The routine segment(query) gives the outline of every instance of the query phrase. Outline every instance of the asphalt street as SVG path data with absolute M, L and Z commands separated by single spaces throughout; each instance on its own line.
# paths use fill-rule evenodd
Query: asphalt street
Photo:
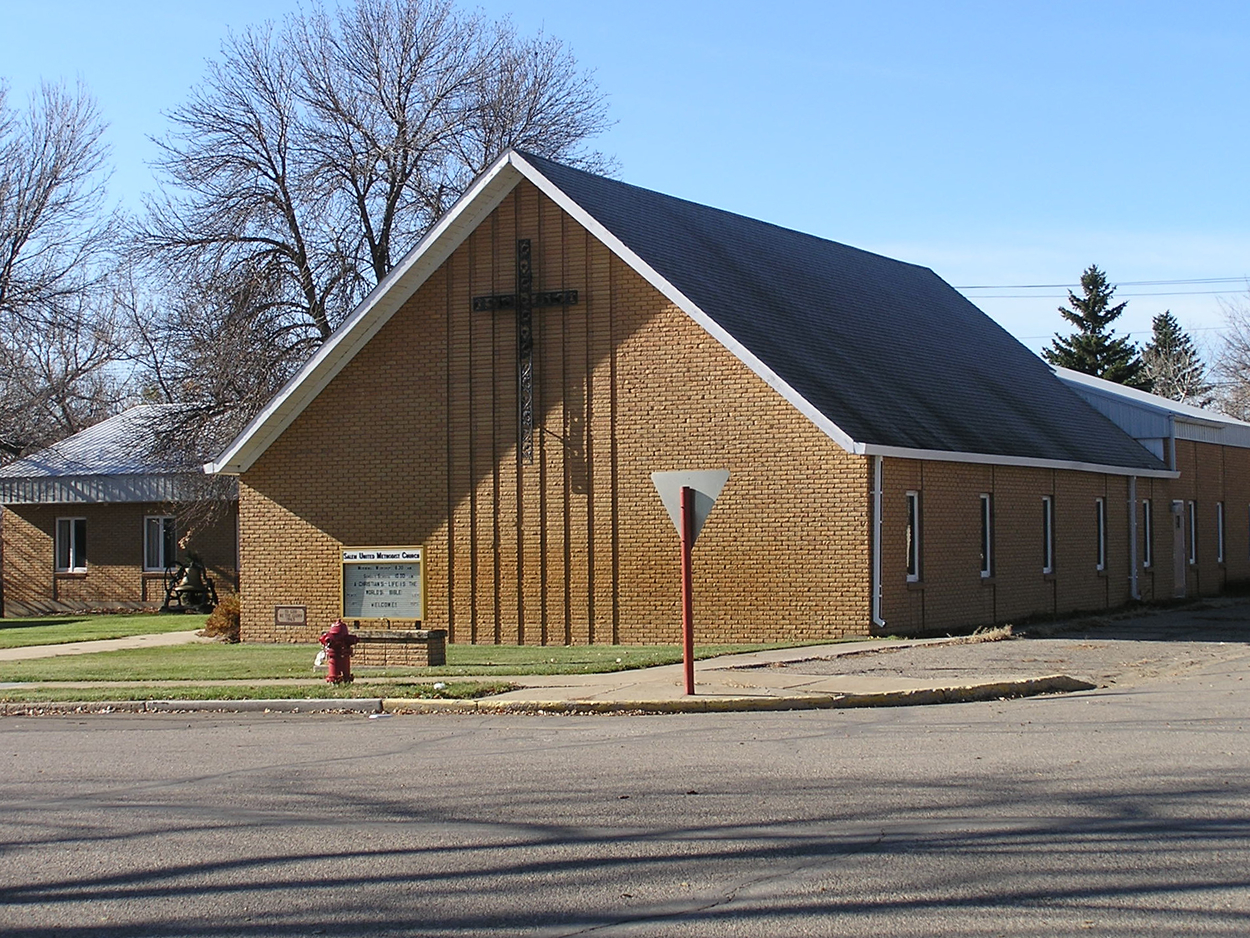
M 114 936 L 391 935 L 505 936 L 964 935 L 1245 935 L 1250 929 L 1250 706 L 1246 647 L 1084 694 L 984 703 L 864 710 L 626 716 L 102 715 L 0 719 L 0 936 Z

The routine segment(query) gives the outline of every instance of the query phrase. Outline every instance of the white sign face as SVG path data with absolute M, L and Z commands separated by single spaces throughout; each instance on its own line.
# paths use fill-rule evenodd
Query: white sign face
M 728 470 L 689 470 L 685 471 L 658 471 L 651 474 L 652 481 L 680 537 L 682 528 L 681 505 L 681 490 L 687 486 L 694 491 L 694 537 L 697 537 L 714 504 L 729 476 Z
M 423 616 L 423 584 L 422 551 L 420 547 L 400 548 L 361 548 L 342 551 L 343 618 L 380 618 L 421 620 Z

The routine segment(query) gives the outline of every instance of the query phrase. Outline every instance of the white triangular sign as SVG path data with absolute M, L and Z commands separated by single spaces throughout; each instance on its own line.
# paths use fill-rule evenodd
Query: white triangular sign
M 694 535 L 696 539 L 704 523 L 729 476 L 729 470 L 681 470 L 677 471 L 658 471 L 651 474 L 652 481 L 680 537 L 681 533 L 681 489 L 688 487 L 695 491 L 694 512 Z

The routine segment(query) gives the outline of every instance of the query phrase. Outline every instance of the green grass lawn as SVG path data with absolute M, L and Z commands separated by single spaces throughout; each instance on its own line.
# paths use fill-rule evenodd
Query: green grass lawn
M 0 682 L 165 681 L 255 680 L 314 677 L 313 662 L 319 645 L 274 645 L 213 643 L 146 648 L 0 663 Z M 360 677 L 450 677 L 546 674 L 599 673 L 680 662 L 681 646 L 506 646 L 449 644 L 447 666 L 426 668 L 353 668 Z M 780 644 L 696 646 L 696 657 L 701 658 L 787 646 Z
M 203 627 L 206 616 L 191 614 L 146 614 L 70 615 L 30 618 L 0 619 L 0 648 L 12 648 L 48 644 L 57 644 L 199 629 Z

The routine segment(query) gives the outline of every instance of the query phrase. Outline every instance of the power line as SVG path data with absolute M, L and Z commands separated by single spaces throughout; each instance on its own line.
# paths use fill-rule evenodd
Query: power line
M 1061 333 L 1053 332 L 1046 335 L 1022 336 L 1016 336 L 1017 340 L 1024 341 L 1046 339 L 1050 339 Z M 1211 331 L 1221 331 L 1224 327 L 1216 326 L 1210 326 L 1206 327 L 1196 327 L 1184 330 L 1189 333 Z M 1147 329 L 1130 331 L 1123 334 L 1126 338 L 1137 335 L 1152 335 L 1154 330 L 1148 330 Z
M 1250 276 L 1243 276 L 1166 280 L 1126 281 L 1115 284 L 1116 288 L 1123 286 L 1160 286 L 1227 283 L 1240 283 L 1250 285 Z M 1073 289 L 1079 287 L 1079 283 L 1058 283 L 1054 284 L 1011 284 L 955 286 L 959 290 L 1008 289 Z
M 1117 293 L 1116 297 L 1175 296 L 1210 295 L 1227 295 L 1234 292 L 1245 292 L 1242 290 L 1194 290 L 1190 291 L 1164 291 Z M 975 299 L 1000 298 L 1057 299 L 1066 299 L 1066 294 L 978 294 Z M 957 287 L 956 289 L 962 290 L 975 289 L 969 287 Z

